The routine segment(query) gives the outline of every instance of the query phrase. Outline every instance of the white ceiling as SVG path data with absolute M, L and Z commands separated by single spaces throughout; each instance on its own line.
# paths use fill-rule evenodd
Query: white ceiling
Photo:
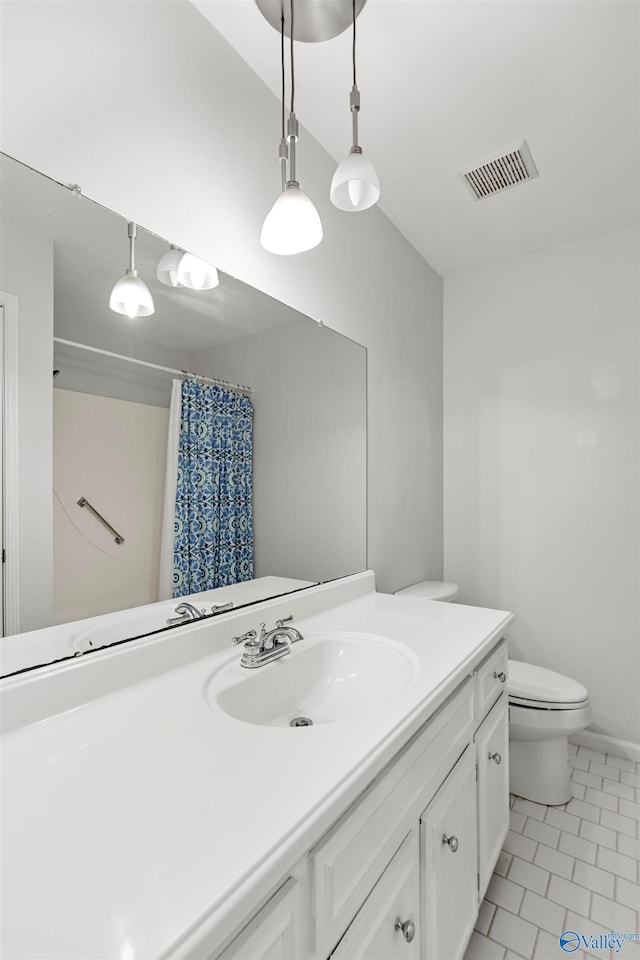
M 380 207 L 418 251 L 442 275 L 555 245 L 637 220 L 639 185 L 639 4 L 634 0 L 369 0 L 358 20 L 358 84 L 361 91 L 360 142 L 379 172 L 382 191 Z M 351 35 L 349 31 L 325 44 L 296 44 L 296 112 L 300 121 L 337 161 L 347 154 L 350 143 L 349 107 Z M 279 37 L 251 0 L 194 0 L 197 7 L 279 97 L 280 93 Z M 538 179 L 476 202 L 458 176 L 458 170 L 526 138 L 540 174 Z

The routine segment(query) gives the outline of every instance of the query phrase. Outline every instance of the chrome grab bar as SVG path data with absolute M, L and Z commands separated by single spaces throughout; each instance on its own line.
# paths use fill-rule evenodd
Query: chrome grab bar
M 81 497 L 77 502 L 80 507 L 86 507 L 109 531 L 113 536 L 116 544 L 120 545 L 125 542 L 124 538 L 120 535 L 92 505 L 85 497 Z

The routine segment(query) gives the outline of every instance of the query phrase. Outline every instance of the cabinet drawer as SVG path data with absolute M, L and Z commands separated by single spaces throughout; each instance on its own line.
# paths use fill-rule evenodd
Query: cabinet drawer
M 417 831 L 414 827 L 406 837 L 332 955 L 330 960 L 378 960 L 382 958 L 386 960 L 419 960 L 420 952 L 419 903 L 419 843 Z
M 416 815 L 429 801 L 469 741 L 473 725 L 473 683 L 470 679 L 430 720 L 410 742 L 390 768 L 383 772 L 310 853 L 312 896 L 315 920 L 315 951 L 318 956 L 328 956 L 382 873 L 407 830 L 406 817 L 411 810 Z
M 507 645 L 506 640 L 502 640 L 499 645 L 481 664 L 476 671 L 475 675 L 476 689 L 476 720 L 480 721 L 486 714 L 501 693 L 507 689 L 508 659 Z

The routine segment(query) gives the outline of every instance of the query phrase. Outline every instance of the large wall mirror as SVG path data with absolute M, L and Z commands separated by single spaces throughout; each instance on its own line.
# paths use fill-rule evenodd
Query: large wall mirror
M 38 273 L 42 248 L 52 257 L 53 345 L 51 371 L 53 434 L 53 623 L 63 623 L 158 601 L 159 562 L 167 457 L 167 435 L 172 384 L 182 370 L 249 389 L 253 408 L 253 468 L 254 578 L 279 577 L 312 584 L 366 569 L 366 349 L 233 277 L 220 273 L 217 287 L 205 291 L 165 285 L 156 277 L 157 265 L 171 245 L 137 225 L 136 268 L 153 295 L 155 313 L 132 319 L 109 309 L 110 291 L 127 266 L 129 254 L 128 224 L 120 216 L 2 154 L 2 236 L 20 238 L 21 262 L 12 277 L 3 271 L 3 292 L 22 298 L 25 284 L 51 289 L 51 279 Z M 125 540 L 120 544 L 93 513 L 77 504 L 84 497 Z

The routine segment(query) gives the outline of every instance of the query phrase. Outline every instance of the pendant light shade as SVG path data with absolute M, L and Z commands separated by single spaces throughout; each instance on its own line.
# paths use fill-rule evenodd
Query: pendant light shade
M 219 277 L 216 267 L 173 245 L 159 261 L 156 273 L 158 280 L 167 285 L 175 287 L 181 286 L 196 290 L 206 290 L 215 288 L 219 283 Z
M 152 315 L 155 310 L 153 299 L 148 287 L 138 275 L 135 265 L 135 248 L 136 224 L 131 222 L 128 225 L 128 233 L 130 244 L 130 253 L 129 266 L 126 270 L 125 274 L 115 285 L 111 293 L 109 304 L 110 310 L 127 316 L 132 319 L 138 317 Z
M 219 278 L 217 270 L 214 266 L 199 258 L 189 253 L 183 253 L 179 264 L 177 277 L 179 285 L 196 290 L 207 290 L 215 288 L 219 283 Z
M 322 225 L 316 208 L 308 197 L 295 182 L 288 182 L 284 190 L 278 197 L 267 215 L 263 224 L 260 241 L 262 246 L 270 252 L 282 255 L 291 255 L 309 250 L 318 245 L 323 237 Z
M 127 316 L 132 319 L 137 317 L 150 315 L 154 313 L 154 304 L 150 291 L 142 279 L 137 275 L 137 271 L 127 270 L 125 274 L 115 285 L 110 296 L 109 307 L 113 311 Z
M 178 274 L 180 265 L 184 252 L 177 247 L 172 245 L 169 250 L 163 255 L 158 263 L 156 274 L 159 281 L 166 285 L 177 287 L 179 284 Z
M 372 163 L 359 152 L 353 150 L 339 165 L 333 177 L 330 190 L 330 200 L 338 208 L 345 211 L 355 212 L 367 209 L 376 203 L 380 195 L 380 186 L 378 177 Z

